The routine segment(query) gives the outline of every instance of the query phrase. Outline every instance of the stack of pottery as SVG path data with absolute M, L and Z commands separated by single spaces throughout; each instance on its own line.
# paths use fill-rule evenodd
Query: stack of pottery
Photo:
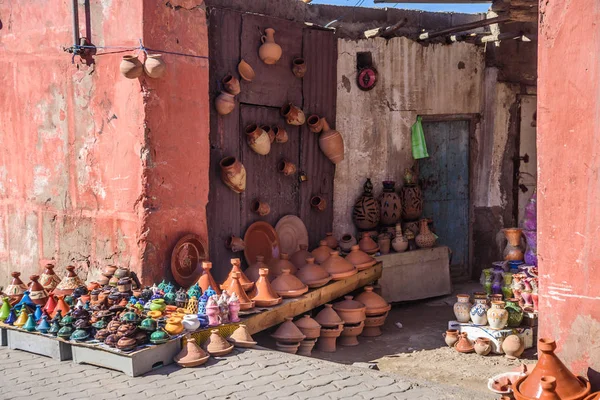
M 298 352 L 299 355 L 307 356 L 311 356 L 312 350 L 321 334 L 321 325 L 315 320 L 308 315 L 304 315 L 303 317 L 296 321 L 294 323 L 303 334 L 305 335 L 305 339 L 301 343 Z
M 272 287 L 268 279 L 269 270 L 265 268 L 259 269 L 259 278 L 256 283 L 252 299 L 257 307 L 266 307 L 273 306 L 278 304 L 282 302 L 282 297 Z M 285 269 L 288 275 L 289 273 L 290 269 Z
M 215 357 L 227 355 L 233 351 L 234 345 L 230 343 L 221 336 L 218 329 L 213 329 L 209 338 L 204 344 L 204 348 L 210 355 Z
M 235 347 L 244 348 L 249 348 L 254 347 L 257 343 L 252 337 L 249 332 L 245 324 L 240 324 L 236 330 L 231 334 L 227 340 L 231 343 L 233 343 Z
M 356 297 L 355 300 L 365 305 L 366 309 L 365 311 L 366 317 L 364 324 L 364 328 L 360 336 L 369 337 L 374 337 L 382 335 L 381 327 L 384 325 L 389 312 L 392 306 L 380 296 L 374 292 L 372 286 L 366 286 L 363 292 Z
M 269 278 L 272 280 L 281 275 L 284 269 L 289 269 L 291 274 L 295 275 L 297 271 L 297 267 L 289 260 L 289 255 L 286 253 L 281 253 L 279 259 L 273 258 L 269 265 Z
M 329 274 L 322 266 L 315 264 L 315 261 L 313 257 L 307 257 L 302 267 L 297 271 L 296 276 L 301 282 L 305 284 L 310 288 L 315 288 L 323 286 L 331 280 L 331 276 Z
M 314 261 L 313 255 L 308 250 L 308 246 L 304 244 L 300 244 L 299 246 L 299 250 L 292 254 L 290 258 L 291 263 L 295 265 L 298 270 L 302 268 L 306 263 L 307 258 L 313 258 Z
M 375 259 L 360 249 L 359 245 L 353 245 L 349 253 L 346 257 L 345 260 L 349 262 L 359 271 L 369 268 L 373 266 L 378 262 Z
M 364 304 L 358 301 L 353 300 L 353 296 L 344 296 L 344 300 L 333 304 L 333 308 L 334 310 L 344 322 L 344 328 L 341 335 L 340 344 L 344 346 L 355 346 L 359 344 L 357 337 L 363 332 L 366 316 L 366 308 Z
M 461 323 L 468 323 L 471 317 L 470 312 L 472 306 L 470 302 L 470 296 L 467 294 L 458 294 L 457 297 L 458 302 L 454 304 L 453 309 L 457 321 Z
M 317 343 L 317 347 L 320 351 L 327 352 L 336 352 L 336 343 L 337 339 L 342 333 L 344 321 L 340 317 L 333 309 L 332 304 L 325 304 L 323 309 L 316 315 L 315 320 L 321 327 L 319 339 Z
M 317 264 L 322 264 L 329 258 L 332 251 L 332 248 L 328 246 L 327 241 L 323 240 L 321 240 L 318 247 L 311 252 L 314 259 Z
M 108 265 L 103 268 L 101 275 L 97 280 L 97 281 L 101 286 L 105 286 L 108 285 L 117 269 L 117 266 L 112 265 Z
M 341 257 L 337 251 L 330 251 L 330 255 L 321 265 L 327 272 L 333 280 L 339 280 L 347 278 L 354 275 L 358 273 L 358 270 L 352 263 Z
M 361 250 L 370 255 L 372 255 L 378 252 L 379 251 L 379 247 L 376 242 L 372 239 L 369 232 L 363 232 L 362 237 L 358 244 L 360 249 Z
M 300 279 L 296 276 L 292 275 L 290 269 L 285 268 L 282 272 L 282 274 L 273 280 L 270 285 L 275 292 L 280 296 L 284 298 L 291 298 L 298 297 L 302 295 L 308 291 L 309 287 Z M 264 269 L 262 270 L 268 274 L 268 270 Z
M 271 335 L 276 341 L 276 345 L 278 350 L 292 354 L 296 354 L 301 343 L 306 337 L 292 321 L 292 318 L 286 318 L 284 323 L 282 323 L 276 331 Z
M 374 187 L 368 178 L 363 187 L 363 193 L 355 202 L 353 210 L 353 220 L 358 229 L 366 231 L 376 228 L 380 220 L 380 208 L 379 201 L 375 199 L 372 192 Z
M 220 94 L 216 97 L 215 102 L 215 107 L 219 115 L 226 115 L 232 112 L 235 107 L 235 96 L 241 92 L 240 83 L 238 79 L 231 74 L 227 74 L 226 76 L 222 78 L 221 82 L 223 89 Z
M 255 281 L 258 280 L 258 274 L 256 279 L 256 280 L 250 278 L 241 270 L 241 260 L 238 258 L 234 258 L 230 260 L 232 267 L 226 280 L 219 287 L 224 290 L 230 287 L 232 281 L 232 277 L 234 273 L 238 273 L 240 283 L 245 291 L 247 292 L 253 289 Z M 253 270 L 249 272 L 252 274 L 255 272 Z
M 184 337 L 184 341 L 182 350 L 174 357 L 174 361 L 181 367 L 192 367 L 199 366 L 205 364 L 208 360 L 210 356 L 196 344 L 195 340 L 188 334 Z

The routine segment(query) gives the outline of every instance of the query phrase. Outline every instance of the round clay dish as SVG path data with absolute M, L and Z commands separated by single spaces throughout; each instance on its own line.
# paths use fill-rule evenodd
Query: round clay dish
M 198 280 L 202 273 L 201 263 L 208 258 L 208 248 L 204 241 L 197 235 L 193 234 L 187 234 L 178 241 L 173 250 L 171 260 L 171 271 L 176 282 L 183 287 L 188 287 L 192 285 Z
M 286 215 L 279 220 L 275 226 L 275 230 L 279 239 L 280 245 L 280 251 L 291 255 L 300 249 L 300 245 L 303 244 L 308 246 L 309 240 L 307 229 L 305 225 L 301 219 L 294 215 Z
M 256 262 L 256 256 L 263 256 L 264 258 L 263 262 L 268 265 L 273 258 L 279 258 L 280 248 L 278 235 L 271 225 L 263 221 L 259 221 L 254 223 L 246 230 L 244 238 L 245 247 L 244 254 L 248 265 L 251 265 Z

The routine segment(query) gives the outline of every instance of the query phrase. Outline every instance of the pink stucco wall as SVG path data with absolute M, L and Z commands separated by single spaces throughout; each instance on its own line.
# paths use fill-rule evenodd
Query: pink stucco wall
M 600 3 L 595 0 L 579 0 L 568 2 L 541 2 L 541 24 L 539 34 L 538 132 L 537 137 L 539 182 L 538 193 L 538 242 L 540 281 L 540 337 L 549 336 L 557 340 L 560 356 L 576 373 L 587 374 L 589 369 L 600 371 L 600 260 L 600 243 L 597 238 L 600 225 L 600 186 L 599 182 L 600 152 L 600 30 L 598 26 L 600 19 Z M 599 375 L 589 370 L 592 380 Z

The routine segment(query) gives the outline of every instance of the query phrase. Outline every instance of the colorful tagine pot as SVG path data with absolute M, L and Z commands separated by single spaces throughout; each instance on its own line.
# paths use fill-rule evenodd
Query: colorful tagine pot
M 15 304 L 21 300 L 25 291 L 27 290 L 27 286 L 20 280 L 20 272 L 11 272 L 12 279 L 11 284 L 8 285 L 5 290 L 5 294 L 9 297 L 11 304 Z
M 65 296 L 72 295 L 75 289 L 84 284 L 79 278 L 75 272 L 75 266 L 66 266 L 67 274 L 55 288 L 53 294 L 57 296 L 63 295 Z
M 45 305 L 48 299 L 48 294 L 44 288 L 39 282 L 39 275 L 31 275 L 30 278 L 31 282 L 30 283 L 30 297 L 33 302 L 38 305 Z
M 40 276 L 39 282 L 46 291 L 50 292 L 55 289 L 60 282 L 60 278 L 55 274 L 54 269 L 54 264 L 46 264 L 44 272 Z

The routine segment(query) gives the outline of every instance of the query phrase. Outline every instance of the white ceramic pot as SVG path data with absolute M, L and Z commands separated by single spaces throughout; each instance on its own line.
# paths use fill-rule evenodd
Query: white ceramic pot
M 457 297 L 458 301 L 455 303 L 453 308 L 457 321 L 462 323 L 466 323 L 470 321 L 470 311 L 472 306 L 469 300 L 470 296 L 466 294 L 458 294 Z
M 182 323 L 186 331 L 192 332 L 197 330 L 200 326 L 200 322 L 198 318 L 198 315 L 194 314 L 188 314 L 183 317 L 183 319 Z

